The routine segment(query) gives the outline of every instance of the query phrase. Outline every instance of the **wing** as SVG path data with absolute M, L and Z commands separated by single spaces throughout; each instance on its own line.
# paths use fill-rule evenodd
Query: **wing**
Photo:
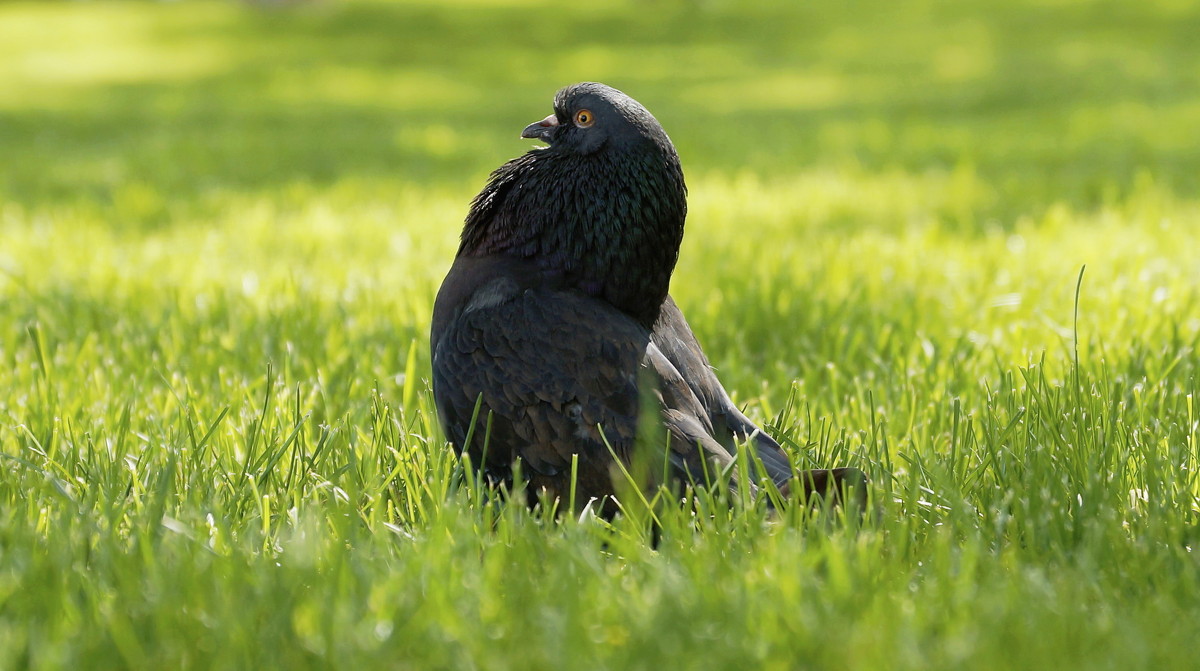
M 530 484 L 561 497 L 568 495 L 573 457 L 577 463 L 576 497 L 579 502 L 612 494 L 613 454 L 627 464 L 633 461 L 635 443 L 639 444 L 639 415 L 655 418 L 643 438 L 663 446 L 672 476 L 700 481 L 714 468 L 724 468 L 733 460 L 726 448 L 712 438 L 712 427 L 703 406 L 681 374 L 650 340 L 650 331 L 606 302 L 572 291 L 549 286 L 526 268 L 508 263 L 466 261 L 451 271 L 436 303 L 432 343 L 434 393 L 442 423 L 451 442 L 494 477 L 509 480 L 511 463 L 519 457 Z
M 682 313 L 669 295 L 663 304 L 652 334 L 652 341 L 684 378 L 703 408 L 701 412 L 707 417 L 713 428 L 711 435 L 729 451 L 734 451 L 734 440 L 752 440 L 768 477 L 778 486 L 782 487 L 792 478 L 793 472 L 789 459 L 777 442 L 758 427 L 737 409 L 722 386 Z
M 626 457 L 636 436 L 639 361 L 648 341 L 648 333 L 620 315 L 607 314 L 597 302 L 569 293 L 530 289 L 488 305 L 468 308 L 447 330 L 433 352 L 434 391 L 442 421 L 451 441 L 491 474 L 506 477 L 512 461 L 519 456 L 531 478 L 558 491 L 570 475 L 572 455 L 578 455 L 581 482 L 587 481 L 589 489 L 604 489 L 611 457 L 605 438 L 620 457 Z
M 802 497 L 807 500 L 814 495 L 831 497 L 832 502 L 854 501 L 863 512 L 868 502 L 867 479 L 864 473 L 856 468 L 819 469 L 796 472 L 779 444 L 737 409 L 720 383 L 678 306 L 669 295 L 664 302 L 652 333 L 652 343 L 681 375 L 701 406 L 698 412 L 708 419 L 711 425 L 710 434 L 732 454 L 735 440 L 752 440 L 764 472 L 786 496 L 795 476 L 803 488 Z

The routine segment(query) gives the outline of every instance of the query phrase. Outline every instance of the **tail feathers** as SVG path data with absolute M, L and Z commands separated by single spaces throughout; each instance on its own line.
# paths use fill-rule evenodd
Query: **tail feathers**
M 808 502 L 827 499 L 835 506 L 852 502 L 864 509 L 867 503 L 869 481 L 864 472 L 857 468 L 849 467 L 796 471 L 778 443 L 759 429 L 752 436 L 756 450 L 757 463 L 761 463 L 765 477 L 770 479 L 780 491 L 784 498 L 790 498 L 795 485 L 802 487 L 801 500 Z

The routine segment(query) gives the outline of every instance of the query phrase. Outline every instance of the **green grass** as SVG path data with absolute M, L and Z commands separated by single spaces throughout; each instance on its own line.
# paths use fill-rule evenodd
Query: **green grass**
M 475 2 L 345 3 L 274 9 L 215 3 L 0 4 L 0 554 L 0 668 L 1160 669 L 1193 667 L 1200 620 L 1200 287 L 1200 14 L 1189 2 L 813 3 L 641 2 L 581 5 L 479 0 Z M 639 519 L 555 521 L 488 496 L 463 475 L 437 428 L 428 389 L 430 310 L 470 199 L 490 170 L 528 147 L 516 133 L 545 114 L 557 86 L 591 78 L 619 86 L 652 109 L 678 144 L 691 190 L 689 229 L 672 289 L 736 402 L 788 443 L 799 463 L 859 465 L 875 481 L 879 514 L 859 524 L 700 497 L 693 506 L 664 505 L 658 546 Z

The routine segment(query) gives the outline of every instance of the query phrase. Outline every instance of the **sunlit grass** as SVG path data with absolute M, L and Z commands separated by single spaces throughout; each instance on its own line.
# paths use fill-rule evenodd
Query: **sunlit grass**
M 1184 3 L 1095 3 L 779 5 L 671 2 L 575 6 L 486 1 L 470 3 L 335 3 L 264 9 L 236 4 L 0 4 L 0 298 L 0 554 L 0 667 L 183 668 L 1192 668 L 1200 616 L 1197 344 L 1200 339 L 1200 133 L 1195 9 Z M 660 507 L 657 543 L 637 506 L 611 524 L 591 517 L 563 521 L 503 503 L 480 487 L 446 448 L 431 407 L 427 335 L 433 296 L 452 258 L 465 208 L 491 168 L 526 148 L 517 131 L 546 113 L 555 87 L 583 79 L 609 80 L 648 104 L 680 147 L 690 190 L 688 232 L 672 288 L 732 396 L 807 465 L 856 464 L 873 477 L 877 510 L 860 523 L 701 496 Z

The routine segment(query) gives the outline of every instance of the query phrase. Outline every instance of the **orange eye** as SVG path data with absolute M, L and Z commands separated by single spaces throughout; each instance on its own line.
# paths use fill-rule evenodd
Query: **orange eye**
M 590 110 L 583 109 L 585 110 L 580 110 L 575 114 L 574 121 L 575 125 L 581 128 L 586 128 L 592 126 L 594 122 L 594 116 Z

